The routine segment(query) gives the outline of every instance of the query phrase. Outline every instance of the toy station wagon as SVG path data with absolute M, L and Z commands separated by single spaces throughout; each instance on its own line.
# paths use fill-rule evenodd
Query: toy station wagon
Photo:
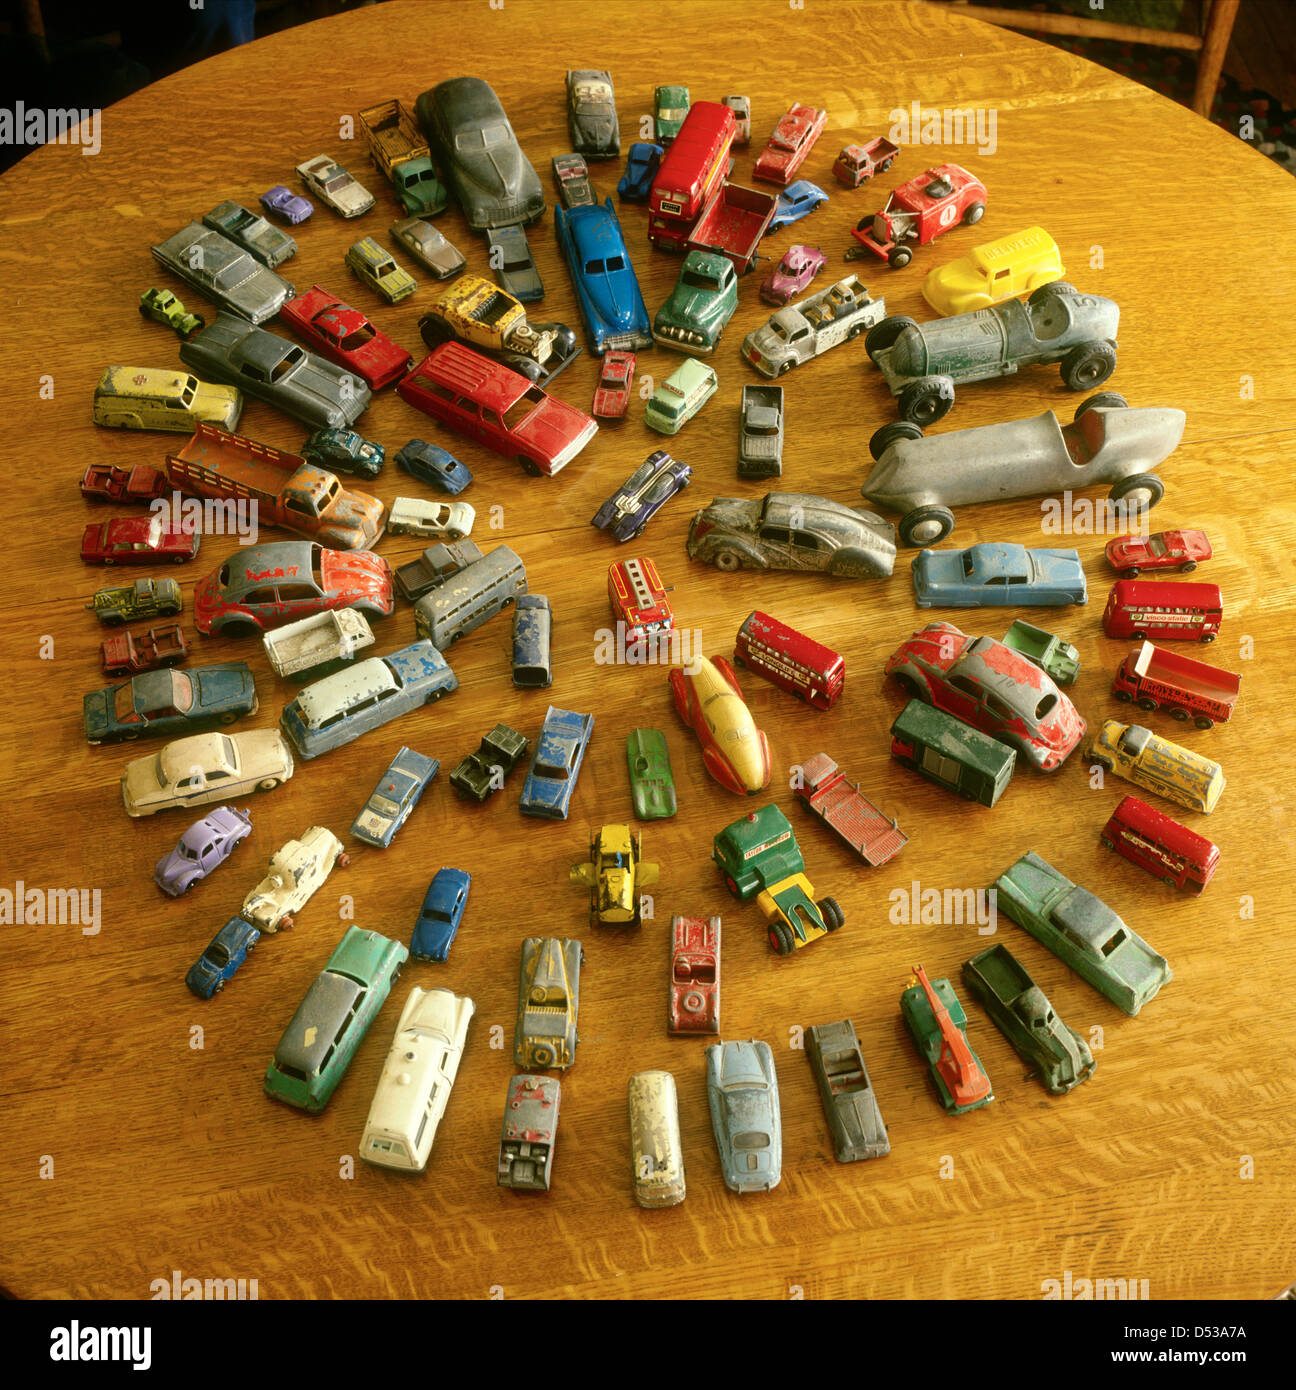
M 345 262 L 360 279 L 390 304 L 396 304 L 415 292 L 418 284 L 409 273 L 398 266 L 391 254 L 371 237 L 365 237 L 353 244 L 344 255 Z
M 376 848 L 387 848 L 439 771 L 439 760 L 427 757 L 406 746 L 401 746 L 350 828 L 351 836 Z
M 666 1030 L 672 1035 L 719 1034 L 720 990 L 721 917 L 712 915 L 709 919 L 675 916 L 671 920 L 672 944 Z
M 838 1162 L 858 1161 L 890 1154 L 890 1143 L 852 1021 L 848 1020 L 809 1027 L 805 1032 L 805 1050 L 814 1075 L 833 1140 L 835 1156 Z
M 549 938 L 524 938 L 521 949 L 518 1004 L 513 1050 L 514 1063 L 522 1069 L 564 1069 L 574 1064 L 578 1041 L 579 979 L 584 956 L 580 940 Z

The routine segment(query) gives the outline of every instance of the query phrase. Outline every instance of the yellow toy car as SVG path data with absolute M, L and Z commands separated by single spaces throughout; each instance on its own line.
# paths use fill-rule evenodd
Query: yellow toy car
M 346 252 L 345 261 L 357 276 L 383 297 L 390 304 L 396 304 L 415 292 L 417 284 L 413 276 L 397 265 L 390 253 L 371 237 L 365 237 L 353 244 Z
M 198 421 L 233 432 L 241 419 L 243 396 L 236 387 L 204 383 L 183 370 L 112 366 L 105 370 L 93 394 L 93 422 L 101 427 L 175 432 L 192 434 Z
M 641 861 L 641 835 L 632 835 L 628 824 L 607 824 L 591 840 L 589 861 L 571 867 L 569 877 L 571 883 L 587 887 L 590 891 L 591 923 L 639 926 L 641 921 L 639 890 L 656 883 L 659 877 L 659 865 Z
M 932 270 L 922 285 L 922 295 L 938 313 L 945 316 L 959 315 L 988 307 L 1014 297 L 1032 292 L 1043 285 L 1059 280 L 1064 273 L 1059 250 L 1052 237 L 1040 227 L 1035 226 L 974 248 L 969 255 Z
M 1220 765 L 1141 726 L 1124 724 L 1107 718 L 1095 735 L 1088 749 L 1088 761 L 1108 771 L 1114 771 L 1136 785 L 1150 790 L 1186 808 L 1208 814 L 1213 810 L 1225 785 L 1225 778 Z

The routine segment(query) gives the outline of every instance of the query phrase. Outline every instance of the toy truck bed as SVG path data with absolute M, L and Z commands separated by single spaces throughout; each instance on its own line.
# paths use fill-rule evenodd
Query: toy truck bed
M 806 809 L 820 818 L 871 867 L 885 864 L 907 844 L 908 838 L 898 827 L 898 822 L 883 815 L 838 768 L 834 760 L 821 752 L 801 764 L 805 786 L 797 788 L 797 795 Z
M 1193 718 L 1198 727 L 1208 728 L 1217 722 L 1226 722 L 1231 716 L 1239 694 L 1240 676 L 1144 641 L 1140 647 L 1126 656 L 1114 678 L 1112 688 L 1119 700 L 1136 702 L 1143 710 L 1165 708 L 1174 718 L 1182 720 Z
M 344 609 L 319 613 L 266 634 L 263 641 L 271 667 L 281 676 L 292 676 L 307 671 L 313 672 L 325 663 L 349 660 L 360 649 L 374 643 L 374 636 L 364 615 L 356 610 Z
M 365 132 L 374 161 L 389 178 L 395 166 L 412 159 L 429 157 L 430 150 L 411 114 L 400 101 L 392 99 L 362 110 L 359 114 L 360 123 Z
M 756 258 L 759 244 L 777 208 L 777 196 L 731 184 L 723 184 L 705 208 L 686 241 L 687 250 L 713 251 L 725 255 L 741 273 L 750 269 Z
M 1016 620 L 1004 635 L 1003 644 L 1024 656 L 1047 673 L 1060 684 L 1072 684 L 1077 677 L 1079 666 L 1078 654 L 1073 646 L 1043 629 L 1023 620 Z

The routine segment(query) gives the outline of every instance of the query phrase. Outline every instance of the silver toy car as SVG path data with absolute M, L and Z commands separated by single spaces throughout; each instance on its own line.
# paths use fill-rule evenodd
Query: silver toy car
M 439 280 L 446 280 L 461 272 L 466 266 L 466 258 L 441 232 L 423 217 L 413 216 L 393 224 L 390 230 L 398 242 Z
M 181 359 L 205 379 L 237 386 L 247 394 L 263 400 L 314 428 L 352 426 L 368 405 L 372 394 L 363 380 L 296 345 L 234 315 L 222 312 L 201 332 L 180 346 Z
M 220 203 L 202 218 L 203 225 L 223 235 L 268 267 L 274 269 L 297 253 L 297 243 L 292 237 L 271 225 L 266 219 L 231 200 Z
M 808 361 L 849 338 L 854 338 L 880 323 L 886 316 L 885 300 L 870 298 L 867 289 L 856 276 L 848 276 L 828 288 L 774 313 L 764 325 L 747 335 L 741 346 L 741 355 L 766 377 L 773 377 L 791 370 L 795 365 Z
M 351 176 L 347 170 L 323 154 L 295 167 L 296 172 L 306 188 L 341 216 L 348 219 L 361 215 L 374 206 L 375 199 L 372 193 Z
M 220 233 L 197 222 L 191 223 L 150 250 L 156 260 L 175 275 L 224 309 L 254 324 L 259 324 L 275 316 L 286 301 L 296 294 L 292 285 Z
M 706 1048 L 707 1091 L 712 1126 L 726 1186 L 739 1193 L 773 1190 L 781 1179 L 782 1142 L 779 1092 L 772 1051 L 768 1043 L 758 1040 L 717 1043 Z
M 890 1143 L 852 1021 L 847 1020 L 809 1027 L 805 1034 L 805 1051 L 812 1068 L 832 1135 L 835 1155 L 839 1162 L 850 1162 L 888 1155 Z
M 1072 491 L 1097 483 L 1111 484 L 1110 499 L 1151 508 L 1163 496 L 1163 485 L 1150 471 L 1177 448 L 1187 421 L 1183 411 L 1171 408 L 1131 408 L 1117 393 L 1099 393 L 1080 404 L 1072 424 L 1062 425 L 1053 411 L 1028 419 L 924 437 L 921 426 L 905 421 L 888 424 L 875 433 L 869 445 L 876 463 L 860 493 L 877 506 L 904 513 L 898 527 L 902 544 L 928 546 L 943 540 L 954 528 L 953 506 Z

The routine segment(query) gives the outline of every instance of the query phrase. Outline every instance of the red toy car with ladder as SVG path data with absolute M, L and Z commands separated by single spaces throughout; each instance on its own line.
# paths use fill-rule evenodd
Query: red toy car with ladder
M 877 866 L 887 863 L 908 843 L 908 837 L 899 829 L 897 820 L 886 817 L 847 777 L 826 753 L 818 753 L 801 763 L 802 785 L 796 788 L 796 795 L 806 809 L 823 821 L 868 865 Z
M 861 245 L 847 251 L 847 259 L 857 259 L 867 252 L 887 261 L 892 268 L 898 269 L 911 262 L 914 245 L 925 245 L 961 223 L 971 225 L 979 221 L 984 213 L 988 193 L 981 181 L 960 166 L 945 164 L 931 168 L 892 191 L 884 208 L 872 217 L 862 219 L 851 233 Z
M 671 925 L 673 943 L 667 1025 L 668 1032 L 673 1035 L 719 1034 L 721 917 L 713 916 L 708 919 L 674 916 Z

